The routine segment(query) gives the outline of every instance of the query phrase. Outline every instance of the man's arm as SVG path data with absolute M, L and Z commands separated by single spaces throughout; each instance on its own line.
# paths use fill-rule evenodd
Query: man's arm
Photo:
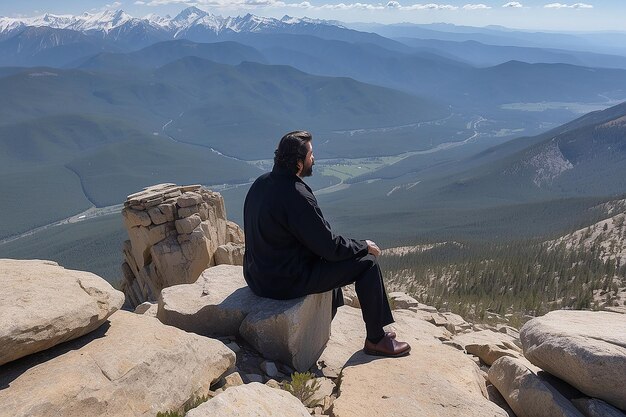
M 333 234 L 328 224 L 325 220 L 314 196 L 306 188 L 303 184 L 297 184 L 298 191 L 288 207 L 288 221 L 290 230 L 298 240 L 316 254 L 329 261 L 339 261 L 365 255 L 369 252 L 369 245 L 364 241 L 346 238 L 342 236 Z

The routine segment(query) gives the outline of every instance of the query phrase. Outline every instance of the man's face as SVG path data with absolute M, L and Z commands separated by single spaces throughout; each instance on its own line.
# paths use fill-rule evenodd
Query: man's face
M 302 178 L 306 177 L 311 176 L 313 171 L 314 159 L 312 146 L 311 141 L 307 142 L 308 151 L 305 159 L 298 175 L 298 176 Z

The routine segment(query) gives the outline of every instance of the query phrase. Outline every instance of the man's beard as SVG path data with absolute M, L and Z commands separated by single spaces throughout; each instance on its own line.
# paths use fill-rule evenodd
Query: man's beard
M 313 166 L 314 164 L 309 165 L 311 166 L 304 166 L 300 175 L 302 178 L 312 176 L 313 170 Z

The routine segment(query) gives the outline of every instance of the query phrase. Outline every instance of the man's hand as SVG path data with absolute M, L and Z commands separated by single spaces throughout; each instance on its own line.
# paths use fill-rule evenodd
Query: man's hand
M 377 257 L 378 256 L 381 254 L 381 250 L 376 244 L 376 243 L 370 240 L 366 240 L 366 242 L 368 246 L 368 253 L 373 255 Z

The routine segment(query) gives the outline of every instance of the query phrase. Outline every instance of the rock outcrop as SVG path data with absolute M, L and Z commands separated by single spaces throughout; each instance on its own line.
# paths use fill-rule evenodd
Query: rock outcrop
M 318 361 L 318 366 L 326 377 L 337 378 L 353 354 L 362 350 L 365 339 L 365 329 L 360 309 L 345 306 L 338 309 L 337 314 L 332 322 L 330 339 Z M 433 326 L 411 312 L 401 311 L 396 311 L 393 316 L 400 321 L 405 315 L 409 315 L 405 321 L 414 334 L 421 334 L 421 338 L 432 342 L 449 339 L 451 335 L 446 329 Z M 398 336 L 404 339 L 406 335 L 402 334 Z
M 243 252 L 243 233 L 237 225 L 227 220 L 223 199 L 219 193 L 213 192 L 198 185 L 182 186 L 171 184 L 159 184 L 147 188 L 140 192 L 128 196 L 122 211 L 125 226 L 128 232 L 129 238 L 124 244 L 123 250 L 125 261 L 122 266 L 124 277 L 122 288 L 129 305 L 133 308 L 143 302 L 157 300 L 162 289 L 173 285 L 193 283 L 205 268 L 221 263 L 241 264 Z
M 1 259 L 0 264 L 0 350 L 0 366 L 27 355 L 50 348 L 60 343 L 77 338 L 96 329 L 106 321 L 108 317 L 120 308 L 124 301 L 124 296 L 103 279 L 91 273 L 66 269 L 51 261 Z
M 105 415 L 114 416 L 155 416 L 157 412 L 179 409 L 192 398 L 206 395 L 212 383 L 234 364 L 235 354 L 218 341 L 206 338 L 163 325 L 157 319 L 119 310 L 109 318 L 109 322 L 93 332 L 70 342 L 5 365 L 0 374 L 0 411 L 5 412 L 10 411 L 10 416 L 54 416 L 77 417 Z
M 158 303 L 144 302 L 135 308 L 134 312 L 138 314 L 140 314 L 147 315 L 151 317 L 155 317 L 157 316 L 158 308 Z
M 584 417 L 572 403 L 547 382 L 543 380 L 521 362 L 513 358 L 503 357 L 493 363 L 488 374 L 490 382 L 498 389 L 518 417 Z
M 444 312 L 442 313 L 432 313 L 428 321 L 437 326 L 443 326 L 453 334 L 461 333 L 472 330 L 472 325 L 464 320 L 460 315 L 449 312 Z
M 479 357 L 484 364 L 490 365 L 496 360 L 503 356 L 516 357 L 522 357 L 521 349 L 516 346 L 517 339 L 505 333 L 497 332 L 490 330 L 480 330 L 482 331 L 472 332 L 456 335 L 451 340 L 445 343 Z
M 350 307 L 341 307 L 333 323 L 333 331 L 327 348 L 320 360 L 326 368 L 343 367 L 339 397 L 333 403 L 333 416 L 338 417 L 372 415 L 374 409 L 385 415 L 425 417 L 430 416 L 508 416 L 505 412 L 487 399 L 485 381 L 475 363 L 461 352 L 440 342 L 439 338 L 449 338 L 449 332 L 424 321 L 412 311 L 400 310 L 394 312 L 396 322 L 393 326 L 401 338 L 412 345 L 411 353 L 407 357 L 389 359 L 365 355 L 361 350 L 365 333 L 359 311 Z
M 165 288 L 161 293 L 157 316 L 163 323 L 202 335 L 215 336 L 240 336 L 266 358 L 283 362 L 300 371 L 306 370 L 314 364 L 327 342 L 330 335 L 331 293 L 317 294 L 297 299 L 281 301 L 258 297 L 248 288 L 243 277 L 242 266 L 222 265 L 206 269 L 194 284 L 181 285 Z
M 297 398 L 285 391 L 271 388 L 257 382 L 232 387 L 187 413 L 185 417 L 211 417 L 215 416 L 226 417 L 310 417 L 309 412 Z
M 608 312 L 572 311 L 559 310 L 531 320 L 522 327 L 520 334 L 524 355 L 535 365 L 568 383 L 589 396 L 602 399 L 622 410 L 626 410 L 626 315 Z

